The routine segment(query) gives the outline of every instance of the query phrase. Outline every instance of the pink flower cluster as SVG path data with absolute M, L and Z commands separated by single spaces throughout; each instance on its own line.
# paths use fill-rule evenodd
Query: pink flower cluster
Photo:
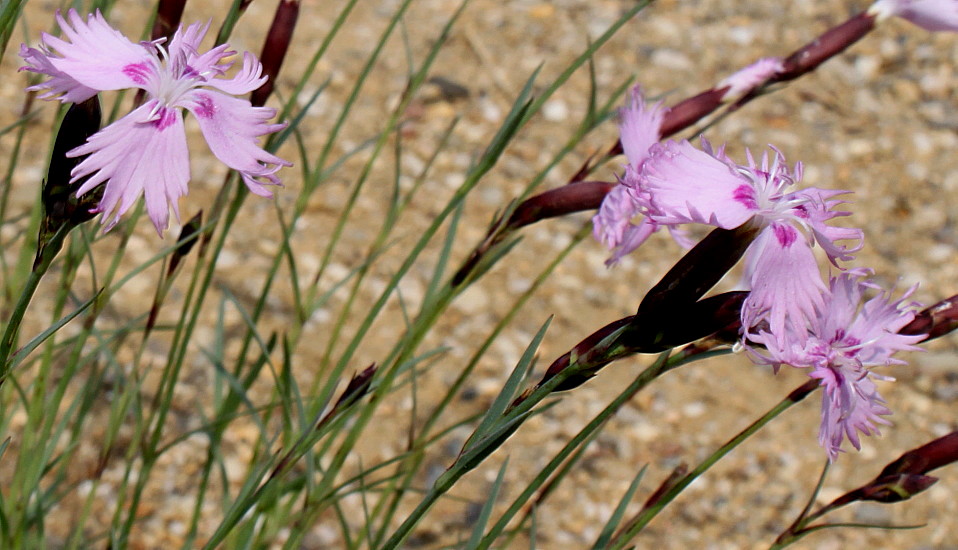
M 741 308 L 741 343 L 756 362 L 777 367 L 783 364 L 809 369 L 810 377 L 820 380 L 823 388 L 822 417 L 819 440 L 832 461 L 836 458 L 846 437 L 856 449 L 860 449 L 859 434 L 878 434 L 877 425 L 889 423 L 881 417 L 891 414 L 877 390 L 874 379 L 891 380 L 870 369 L 904 362 L 892 357 L 896 352 L 920 349 L 914 345 L 925 337 L 900 335 L 899 331 L 913 320 L 916 304 L 904 302 L 911 290 L 896 302 L 867 279 L 870 270 L 848 270 L 824 282 L 812 248 L 817 244 L 837 269 L 862 247 L 863 233 L 858 229 L 831 226 L 829 221 L 849 213 L 836 210 L 845 191 L 792 187 L 802 179 L 801 163 L 789 169 L 781 152 L 773 147 L 758 162 L 746 151 L 746 164 L 737 164 L 720 148 L 715 150 L 703 138 L 701 150 L 686 141 L 660 143 L 662 122 L 667 110 L 659 103 L 649 106 L 636 88 L 628 105 L 620 111 L 620 140 L 628 162 L 619 184 L 606 198 L 593 220 L 595 237 L 612 250 L 609 266 L 637 248 L 660 227 L 668 227 L 680 245 L 691 246 L 680 227 L 691 222 L 729 229 L 748 223 L 760 230 L 745 254 L 745 280 L 751 292 Z M 958 0 L 877 0 L 866 13 L 879 22 L 895 16 L 931 31 L 958 31 Z M 764 58 L 734 74 L 716 86 L 724 101 L 734 101 L 785 69 L 780 58 Z M 867 300 L 863 295 L 869 290 L 878 294 Z
M 700 149 L 685 141 L 659 142 L 659 129 L 664 111 L 660 105 L 647 106 L 636 89 L 628 106 L 621 111 L 620 137 L 628 162 L 619 184 L 608 196 L 594 219 L 595 236 L 614 250 L 610 264 L 636 248 L 652 233 L 665 226 L 684 243 L 681 226 L 694 223 L 729 229 L 750 223 L 760 231 L 745 253 L 745 281 L 750 293 L 742 307 L 742 343 L 757 362 L 775 365 L 785 364 L 810 369 L 809 375 L 820 380 L 824 390 L 820 441 L 834 460 L 845 437 L 859 449 L 858 433 L 873 434 L 889 411 L 875 389 L 873 367 L 901 362 L 891 358 L 896 351 L 911 350 L 922 337 L 897 335 L 897 331 L 913 319 L 911 304 L 890 301 L 884 293 L 861 304 L 864 289 L 875 287 L 865 280 L 865 271 L 850 271 L 824 282 L 813 248 L 817 245 L 837 269 L 862 247 L 863 235 L 860 229 L 832 226 L 832 219 L 850 214 L 837 209 L 847 191 L 795 187 L 802 178 L 802 164 L 789 167 L 782 153 L 773 147 L 758 160 L 747 151 L 745 164 L 736 163 L 722 148 L 714 149 L 704 138 Z
M 69 157 L 87 156 L 73 169 L 71 183 L 86 178 L 77 191 L 78 197 L 105 182 L 105 192 L 97 209 L 108 231 L 141 195 L 145 197 L 147 212 L 160 236 L 168 225 L 170 206 L 179 219 L 177 200 L 186 193 L 190 176 L 189 155 L 183 119 L 183 109 L 193 114 L 214 156 L 239 173 L 251 192 L 265 197 L 272 196 L 266 185 L 281 185 L 276 171 L 292 164 L 260 148 L 259 137 L 284 129 L 285 125 L 268 123 L 276 114 L 275 109 L 252 106 L 249 101 L 232 96 L 249 93 L 265 83 L 261 64 L 252 53 L 244 53 L 242 68 L 231 78 L 223 77 L 233 62 L 223 61 L 237 53 L 224 44 L 200 54 L 199 47 L 210 25 L 197 23 L 177 30 L 166 47 L 163 40 L 134 43 L 112 28 L 98 11 L 84 19 L 71 8 L 66 17 L 56 14 L 64 39 L 44 33 L 39 50 L 22 44 L 20 54 L 28 64 L 21 68 L 50 78 L 28 89 L 45 92 L 39 97 L 77 103 L 107 90 L 138 89 L 146 93 L 146 102 L 89 138 L 85 144 L 67 153 Z
M 775 335 L 763 328 L 747 335 L 749 353 L 757 363 L 773 365 L 776 369 L 781 364 L 810 369 L 809 376 L 820 380 L 824 391 L 819 441 L 832 461 L 836 458 L 846 436 L 856 449 L 860 449 L 859 432 L 866 435 L 878 434 L 877 424 L 889 424 L 881 417 L 890 414 L 872 379 L 894 380 L 871 371 L 871 367 L 905 363 L 892 357 L 898 351 L 919 350 L 914 344 L 922 340 L 924 335 L 904 335 L 897 333 L 914 319 L 913 304 L 904 302 L 910 292 L 895 302 L 882 289 L 864 279 L 871 272 L 859 269 L 847 271 L 831 279 L 829 287 L 822 295 L 822 303 L 803 328 L 790 324 L 783 335 Z M 864 300 L 866 290 L 878 291 L 874 297 Z

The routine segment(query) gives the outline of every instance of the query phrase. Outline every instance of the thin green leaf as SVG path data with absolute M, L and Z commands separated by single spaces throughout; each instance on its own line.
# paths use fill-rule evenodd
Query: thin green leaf
M 529 344 L 498 395 L 491 405 L 477 428 L 463 448 L 468 450 L 471 442 L 477 442 L 487 436 L 494 426 L 501 423 L 502 415 L 517 396 L 520 386 L 526 378 L 536 356 L 537 351 L 553 318 L 550 316 L 538 331 Z
M 631 502 L 647 470 L 648 465 L 644 465 L 639 471 L 633 480 L 611 516 L 604 526 L 602 531 L 593 546 L 593 550 L 601 550 L 606 548 L 611 540 L 614 533 L 618 528 L 626 512 L 628 506 Z
M 496 478 L 488 493 L 485 497 L 486 500 L 483 506 L 475 524 L 470 538 L 464 548 L 474 550 L 478 545 L 492 512 L 494 506 L 503 483 L 508 464 L 508 456 L 500 468 Z

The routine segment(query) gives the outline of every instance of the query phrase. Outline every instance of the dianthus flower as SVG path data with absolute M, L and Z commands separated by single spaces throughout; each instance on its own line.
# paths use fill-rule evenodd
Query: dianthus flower
M 135 44 L 111 27 L 98 11 L 84 20 L 72 8 L 65 19 L 59 12 L 56 17 L 66 39 L 44 33 L 39 50 L 22 44 L 20 54 L 28 64 L 23 69 L 49 76 L 47 80 L 27 89 L 45 92 L 39 97 L 67 102 L 81 102 L 102 91 L 136 88 L 146 92 L 146 102 L 89 138 L 86 143 L 68 152 L 69 157 L 89 155 L 72 170 L 71 184 L 87 177 L 76 193 L 79 197 L 106 181 L 103 197 L 97 208 L 108 231 L 140 196 L 144 194 L 147 212 L 160 236 L 168 225 L 170 205 L 179 219 L 177 200 L 186 193 L 190 177 L 189 156 L 183 120 L 183 108 L 194 115 L 214 156 L 239 173 L 250 191 L 261 196 L 272 196 L 265 185 L 281 185 L 276 171 L 292 164 L 260 148 L 259 137 L 282 129 L 286 124 L 268 124 L 276 113 L 275 109 L 252 106 L 248 100 L 231 97 L 253 91 L 265 82 L 261 64 L 252 53 L 244 53 L 242 69 L 232 78 L 222 77 L 232 64 L 223 60 L 235 54 L 225 43 L 202 54 L 197 50 L 210 25 L 197 23 L 177 30 L 166 47 L 163 39 Z
M 900 17 L 929 31 L 958 31 L 958 0 L 878 0 L 868 9 L 868 13 L 874 15 L 880 21 L 892 16 Z
M 896 352 L 921 349 L 913 345 L 923 339 L 925 335 L 902 335 L 897 332 L 914 319 L 913 304 L 905 302 L 911 291 L 897 301 L 892 301 L 886 292 L 881 292 L 862 303 L 864 292 L 878 288 L 863 279 L 869 272 L 865 270 L 851 270 L 831 279 L 829 288 L 823 295 L 823 305 L 804 327 L 789 325 L 784 341 L 764 330 L 748 335 L 746 343 L 755 362 L 777 366 L 783 364 L 810 369 L 809 376 L 819 380 L 824 391 L 819 441 L 832 461 L 836 458 L 846 437 L 857 450 L 861 448 L 859 434 L 874 435 L 879 433 L 878 424 L 890 424 L 882 417 L 892 414 L 877 391 L 874 379 L 894 380 L 871 371 L 872 367 L 905 363 L 892 357 Z M 749 342 L 765 346 L 765 352 L 750 346 Z
M 627 159 L 626 176 L 604 199 L 597 214 L 593 218 L 593 236 L 613 251 L 613 254 L 605 264 L 611 265 L 619 261 L 622 257 L 638 248 L 657 228 L 648 218 L 643 218 L 637 225 L 632 219 L 641 213 L 641 204 L 635 200 L 633 193 L 628 190 L 629 182 L 634 181 L 629 175 L 637 172 L 647 158 L 650 147 L 661 139 L 660 129 L 666 109 L 659 103 L 649 106 L 645 102 L 640 89 L 637 87 L 632 90 L 631 103 L 619 111 L 620 141 Z
M 822 292 L 825 288 L 812 247 L 817 241 L 833 264 L 852 259 L 852 253 L 861 248 L 862 232 L 858 229 L 834 227 L 827 224 L 830 219 L 849 214 L 831 209 L 845 201 L 833 198 L 848 192 L 813 188 L 788 191 L 802 176 L 801 162 L 789 169 L 781 152 L 774 148 L 771 160 L 766 152 L 758 164 L 747 151 L 747 165 L 737 165 L 720 148 L 715 152 L 703 138 L 703 149 L 697 149 L 687 141 L 670 141 L 652 146 L 649 155 L 630 186 L 648 219 L 654 224 L 670 227 L 691 222 L 731 229 L 750 221 L 763 229 L 746 252 L 746 276 L 751 292 L 742 309 L 743 326 L 746 331 L 766 320 L 774 335 L 783 335 L 787 321 L 802 326 L 822 303 Z M 858 241 L 849 247 L 836 244 L 838 240 Z

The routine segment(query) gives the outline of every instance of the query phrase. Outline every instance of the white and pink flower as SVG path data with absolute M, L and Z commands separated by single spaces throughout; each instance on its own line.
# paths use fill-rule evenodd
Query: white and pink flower
M 858 229 L 832 227 L 826 222 L 849 213 L 832 210 L 843 201 L 834 198 L 846 192 L 809 188 L 790 190 L 803 177 L 800 163 L 789 169 L 781 152 L 773 148 L 771 157 L 766 152 L 759 163 L 748 152 L 746 165 L 735 164 L 725 153 L 724 148 L 714 149 L 703 139 L 703 149 L 696 148 L 686 141 L 669 141 L 652 146 L 641 170 L 625 179 L 634 178 L 629 185 L 646 218 L 654 225 L 671 227 L 694 222 L 730 230 L 747 222 L 759 224 L 762 230 L 746 252 L 746 279 L 751 292 L 742 309 L 743 328 L 746 332 L 764 321 L 770 325 L 773 334 L 782 335 L 788 322 L 802 326 L 821 304 L 821 294 L 825 287 L 812 248 L 815 243 L 819 244 L 833 263 L 850 260 L 854 252 L 861 248 L 862 232 Z M 854 241 L 849 245 L 835 244 L 840 240 Z
M 252 53 L 244 53 L 242 69 L 230 79 L 223 76 L 233 63 L 223 61 L 236 53 L 224 44 L 200 54 L 198 48 L 210 25 L 197 23 L 178 29 L 166 46 L 160 41 L 133 43 L 111 27 L 98 11 L 84 19 L 72 8 L 65 17 L 56 15 L 65 39 L 44 33 L 39 50 L 22 45 L 20 54 L 28 63 L 23 69 L 50 77 L 29 89 L 44 92 L 40 97 L 65 102 L 84 101 L 101 91 L 137 88 L 147 93 L 145 103 L 89 138 L 87 142 L 67 153 L 72 157 L 88 155 L 71 173 L 73 183 L 87 177 L 77 192 L 78 197 L 105 182 L 105 192 L 97 209 L 108 231 L 142 194 L 145 199 L 147 212 L 160 236 L 168 226 L 170 206 L 179 219 L 177 199 L 186 194 L 190 177 L 189 154 L 183 120 L 183 109 L 193 113 L 214 156 L 239 173 L 250 191 L 261 196 L 272 196 L 266 185 L 281 185 L 276 171 L 292 164 L 262 149 L 258 138 L 285 128 L 285 124 L 270 124 L 276 109 L 252 106 L 247 100 L 231 96 L 252 92 L 265 82 L 261 64 Z
M 861 448 L 859 434 L 874 435 L 879 433 L 878 425 L 890 423 L 882 417 L 891 414 L 877 390 L 874 380 L 893 380 L 870 370 L 874 367 L 905 363 L 892 355 L 900 351 L 921 350 L 915 344 L 924 339 L 925 335 L 903 335 L 898 332 L 914 319 L 914 303 L 906 302 L 910 290 L 900 300 L 892 301 L 888 295 L 864 279 L 869 270 L 851 270 L 831 279 L 829 287 L 822 295 L 822 304 L 804 327 L 788 325 L 782 338 L 763 329 L 749 335 L 746 344 L 753 359 L 758 363 L 779 366 L 783 364 L 810 369 L 809 376 L 820 380 L 824 391 L 819 441 L 833 461 L 837 456 L 846 437 L 857 450 Z M 865 292 L 879 290 L 878 294 L 863 302 Z M 753 344 L 764 346 L 764 351 Z

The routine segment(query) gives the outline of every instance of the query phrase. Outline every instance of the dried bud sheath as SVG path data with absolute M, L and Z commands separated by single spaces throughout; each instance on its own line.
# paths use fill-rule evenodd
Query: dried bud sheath
M 604 198 L 617 183 L 597 181 L 579 181 L 539 194 L 522 203 L 513 214 L 509 221 L 509 227 L 515 229 L 543 219 L 562 216 L 571 213 L 598 208 Z

